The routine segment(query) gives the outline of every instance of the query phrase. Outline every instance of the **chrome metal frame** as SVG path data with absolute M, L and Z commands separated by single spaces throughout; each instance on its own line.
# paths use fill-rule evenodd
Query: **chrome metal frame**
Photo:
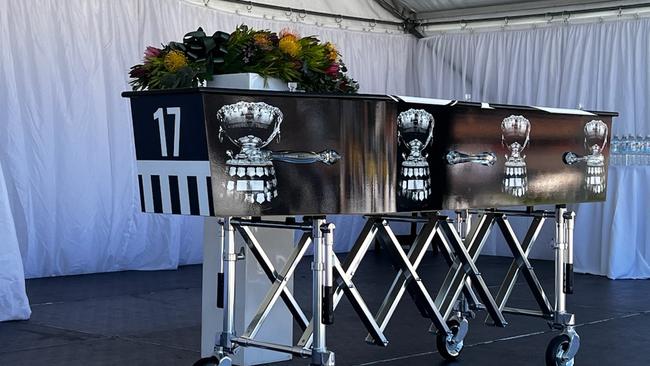
M 455 254 L 455 260 L 451 266 L 436 298 L 436 302 L 447 320 L 450 316 L 455 307 L 463 289 L 467 286 L 474 287 L 483 303 L 485 308 L 496 325 L 503 327 L 507 325 L 506 321 L 475 264 L 487 239 L 495 217 L 495 213 L 488 213 L 479 217 L 477 223 L 469 232 L 467 238 L 463 240 L 450 219 L 444 216 L 439 216 L 441 237 Z
M 335 365 L 334 353 L 328 350 L 326 344 L 326 326 L 333 323 L 333 314 L 345 294 L 368 332 L 365 342 L 386 347 L 389 342 L 384 332 L 404 294 L 408 293 L 415 303 L 422 316 L 432 321 L 430 331 L 446 337 L 448 342 L 460 345 L 468 329 L 453 335 L 447 321 L 455 317 L 466 324 L 466 318 L 473 317 L 475 310 L 486 310 L 489 315 L 486 321 L 502 327 L 508 325 L 503 313 L 536 316 L 546 319 L 552 328 L 562 330 L 571 340 L 568 348 L 561 357 L 565 360 L 572 360 L 578 350 L 580 342 L 574 327 L 574 315 L 566 311 L 566 294 L 572 293 L 574 213 L 559 204 L 554 211 L 542 210 L 459 210 L 455 221 L 436 212 L 417 216 L 387 215 L 369 215 L 363 228 L 352 249 L 341 263 L 333 251 L 333 224 L 327 223 L 324 217 L 306 218 L 302 223 L 289 218 L 285 222 L 259 219 L 225 218 L 220 221 L 223 241 L 223 272 L 220 277 L 218 293 L 224 310 L 223 329 L 216 342 L 215 353 L 222 366 L 230 365 L 230 356 L 239 347 L 254 347 L 283 352 L 305 358 L 311 358 L 311 365 Z M 271 282 L 271 286 L 252 321 L 241 336 L 236 336 L 234 330 L 235 263 L 238 258 L 234 246 L 235 230 L 239 233 Z M 397 272 L 389 290 L 375 316 L 369 309 L 352 280 L 370 246 L 376 239 L 392 256 Z M 494 225 L 500 229 L 514 258 L 495 298 L 491 294 L 476 264 L 478 258 Z M 542 287 L 528 257 L 544 223 L 551 217 L 556 223 L 555 258 L 555 300 L 552 305 Z M 254 339 L 273 306 L 280 298 L 284 302 L 303 333 L 297 345 L 282 345 L 259 341 Z M 251 230 L 250 226 L 296 230 L 302 230 L 303 234 L 283 269 L 278 272 Z M 308 319 L 286 285 L 312 242 L 314 246 L 312 296 L 312 318 Z M 417 271 L 427 250 L 433 246 L 437 246 L 450 268 L 436 297 L 432 298 Z M 520 273 L 524 277 L 540 310 L 534 310 L 508 307 L 507 302 Z M 390 222 L 409 222 L 422 225 L 407 254 L 390 226 Z M 520 242 L 508 220 L 508 216 L 532 217 L 532 221 L 524 239 Z
M 331 304 L 332 300 L 326 298 L 332 294 L 333 238 L 334 225 L 326 222 L 324 217 L 307 218 L 302 223 L 289 219 L 283 222 L 256 218 L 250 219 L 227 217 L 220 220 L 223 242 L 223 273 L 218 276 L 223 278 L 223 282 L 219 281 L 218 295 L 222 300 L 217 303 L 223 307 L 223 330 L 217 339 L 214 352 L 219 360 L 219 365 L 226 366 L 232 363 L 230 356 L 236 352 L 238 347 L 254 347 L 282 352 L 305 358 L 311 358 L 311 365 L 326 366 L 334 365 L 334 353 L 328 351 L 326 344 L 326 330 L 327 320 L 331 318 L 331 310 L 322 304 Z M 312 322 L 319 325 L 313 328 L 315 337 L 311 348 L 307 347 L 277 344 L 254 339 L 276 302 L 281 298 L 300 328 L 304 330 L 312 325 L 287 287 L 288 282 L 312 242 L 314 253 L 312 265 L 313 277 Z M 255 315 L 243 334 L 237 337 L 234 328 L 234 298 L 237 254 L 235 252 L 235 230 L 241 235 L 253 255 L 271 282 L 271 286 Z M 278 272 L 249 227 L 261 227 L 294 230 L 300 230 L 304 232 L 282 270 Z
M 417 272 L 417 270 L 424 255 L 432 243 L 438 224 L 435 220 L 427 222 L 416 238 L 408 253 L 405 253 L 389 225 L 389 221 L 405 221 L 416 222 L 422 219 L 399 216 L 367 216 L 366 222 L 353 247 L 342 264 L 334 254 L 333 258 L 334 280 L 332 311 L 335 310 L 344 295 L 348 298 L 355 311 L 368 331 L 366 342 L 385 347 L 389 343 L 384 332 L 403 294 L 407 292 L 411 295 L 423 316 L 430 319 L 443 332 L 451 336 L 451 331 L 438 310 Z M 352 279 L 369 248 L 375 239 L 392 255 L 395 263 L 399 270 L 383 303 L 376 315 L 373 315 L 360 294 Z M 303 334 L 298 344 L 304 347 L 310 347 L 313 337 L 313 328 L 311 324 Z
M 508 325 L 503 313 L 543 317 L 551 328 L 562 330 L 571 340 L 568 348 L 562 357 L 564 361 L 573 359 L 581 343 L 574 327 L 574 315 L 566 311 L 566 294 L 571 294 L 573 285 L 573 234 L 575 213 L 567 211 L 565 206 L 559 204 L 554 211 L 544 210 L 535 210 L 531 207 L 525 210 L 496 209 L 458 211 L 455 223 L 447 217 L 436 214 L 414 217 L 395 215 L 383 215 L 367 216 L 366 226 L 356 243 L 377 237 L 396 260 L 399 270 L 374 320 L 379 324 L 379 331 L 384 331 L 404 292 L 408 292 L 415 301 L 422 315 L 432 320 L 431 332 L 444 332 L 450 337 L 446 321 L 455 317 L 460 321 L 473 316 L 473 311 L 485 309 L 489 314 L 486 321 L 501 327 Z M 513 260 L 495 298 L 491 294 L 478 269 L 476 263 L 493 226 L 498 226 L 513 256 Z M 555 302 L 551 304 L 528 258 L 543 225 L 551 217 L 556 222 L 555 257 Z M 416 271 L 427 249 L 433 245 L 437 246 L 450 268 L 433 304 Z M 520 273 L 522 274 L 539 308 L 535 310 L 508 307 L 507 302 Z M 401 246 L 388 224 L 392 221 L 421 223 L 422 226 L 407 256 Z M 523 240 L 519 241 L 509 221 L 507 216 L 530 217 L 532 221 Z M 365 341 L 385 346 L 388 341 L 370 332 Z M 358 264 L 359 251 L 355 247 L 350 254 L 353 262 Z M 454 338 L 455 342 L 463 341 Z
M 551 327 L 555 329 L 565 330 L 572 329 L 574 324 L 574 315 L 566 311 L 566 294 L 573 293 L 573 236 L 575 213 L 567 211 L 566 206 L 558 204 L 554 211 L 546 210 L 534 210 L 530 208 L 526 210 L 475 210 L 470 212 L 474 214 L 488 215 L 492 214 L 497 215 L 494 220 L 504 237 L 505 241 L 513 255 L 513 260 L 496 296 L 498 307 L 503 313 L 534 316 L 546 319 Z M 554 263 L 555 267 L 554 284 L 554 304 L 550 302 L 540 282 L 528 257 L 545 221 L 550 218 L 554 219 L 556 227 L 554 249 Z M 515 308 L 506 306 L 508 299 L 520 274 L 522 274 L 540 310 Z M 506 216 L 531 217 L 532 221 L 524 238 L 520 243 Z
M 377 323 L 352 280 L 353 277 L 368 249 L 372 243 L 377 233 L 377 229 L 372 221 L 367 221 L 352 249 L 347 256 L 345 261 L 341 263 L 335 254 L 331 256 L 332 260 L 334 274 L 332 278 L 331 297 L 332 302 L 329 305 L 332 312 L 335 310 L 344 295 L 348 298 L 354 309 L 366 328 L 375 338 L 378 344 L 385 346 L 388 342 L 383 334 L 383 330 Z M 297 345 L 308 348 L 312 345 L 314 332 L 313 323 L 310 323 L 303 333 Z

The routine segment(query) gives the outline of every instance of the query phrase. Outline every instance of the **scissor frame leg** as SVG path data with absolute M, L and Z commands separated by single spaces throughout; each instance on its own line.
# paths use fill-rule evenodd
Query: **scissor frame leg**
M 376 224 L 379 229 L 379 237 L 383 245 L 392 255 L 395 260 L 395 264 L 400 267 L 399 271 L 376 317 L 382 330 L 386 327 L 405 290 L 408 291 L 423 315 L 430 319 L 439 331 L 450 334 L 451 332 L 443 316 L 434 302 L 417 272 L 417 268 L 431 243 L 438 224 L 436 221 L 429 222 L 421 231 L 407 255 L 386 220 L 382 220 Z M 368 336 L 365 341 L 373 341 Z
M 520 273 L 523 273 L 525 279 L 540 309 L 539 316 L 548 317 L 552 315 L 552 307 L 534 271 L 533 267 L 528 260 L 528 256 L 538 236 L 545 221 L 545 217 L 541 216 L 534 217 L 531 223 L 522 243 L 520 243 L 510 223 L 505 214 L 496 218 L 496 221 L 514 258 L 512 263 L 509 268 L 505 278 L 499 289 L 496 299 L 499 309 L 504 312 L 520 314 L 533 311 L 506 307 L 507 302 Z
M 344 294 L 348 298 L 354 309 L 368 331 L 375 336 L 382 346 L 387 345 L 388 341 L 380 329 L 352 280 L 353 277 L 374 239 L 376 235 L 377 230 L 372 219 L 369 219 L 364 226 L 353 247 L 346 257 L 345 261 L 341 264 L 335 254 L 333 255 L 334 287 L 332 310 L 336 309 Z M 313 340 L 313 323 L 310 323 L 303 333 L 298 343 L 301 347 L 310 347 Z
M 272 283 L 272 285 L 266 296 L 258 308 L 258 311 L 242 336 L 250 338 L 255 337 L 262 324 L 270 312 L 276 301 L 281 297 L 282 299 L 301 329 L 305 329 L 307 325 L 308 321 L 302 310 L 287 287 L 288 281 L 292 276 L 298 264 L 307 250 L 312 239 L 308 233 L 304 233 L 300 239 L 296 247 L 289 257 L 282 271 L 278 273 L 262 247 L 253 234 L 250 228 L 245 226 L 234 225 L 247 244 L 250 251 L 255 257 L 260 266 Z
M 453 305 L 466 283 L 466 277 L 471 278 L 472 283 L 478 295 L 483 302 L 489 315 L 491 316 L 497 326 L 504 327 L 507 323 L 504 318 L 487 286 L 475 264 L 477 258 L 485 242 L 487 235 L 487 230 L 483 232 L 477 231 L 473 232 L 476 236 L 468 244 L 478 241 L 480 245 L 473 245 L 468 249 L 463 242 L 450 220 L 440 220 L 440 226 L 441 232 L 452 248 L 456 253 L 457 258 L 462 265 L 458 268 L 462 271 L 456 277 L 458 281 L 454 290 L 455 297 L 452 302 L 445 298 L 445 311 L 451 311 Z M 448 274 L 452 273 L 454 274 L 458 273 L 458 269 L 452 269 Z M 494 216 L 488 213 L 491 222 Z M 475 248 L 475 252 L 471 254 L 472 248 Z M 483 235 L 482 239 L 479 234 Z
M 448 266 L 452 267 L 457 261 L 455 254 L 453 250 L 442 236 L 441 231 L 437 229 L 434 241 L 435 245 L 438 247 L 440 252 Z M 465 285 L 462 289 L 462 294 L 467 304 L 468 310 L 482 310 L 485 308 L 479 299 L 472 287 L 470 278 L 466 278 Z M 466 242 L 471 230 L 469 230 L 462 236 L 463 242 Z M 471 229 L 470 222 L 471 214 L 467 219 L 465 229 Z M 462 232 L 460 225 L 459 226 L 459 232 Z M 436 302 L 437 306 L 440 303 Z M 432 327 L 431 331 L 435 330 Z
M 507 323 L 504 318 L 482 277 L 475 263 L 487 239 L 495 214 L 489 213 L 480 217 L 477 225 L 473 228 L 465 242 L 461 238 L 452 221 L 444 217 L 440 218 L 439 232 L 444 243 L 453 250 L 457 259 L 450 269 L 436 298 L 436 304 L 440 304 L 439 308 L 445 317 L 449 317 L 464 287 L 468 285 L 467 278 L 471 278 L 471 283 L 488 312 L 498 326 L 505 326 Z

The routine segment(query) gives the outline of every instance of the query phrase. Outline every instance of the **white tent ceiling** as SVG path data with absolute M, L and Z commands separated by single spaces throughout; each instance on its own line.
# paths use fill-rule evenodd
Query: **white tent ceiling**
M 391 33 L 406 31 L 420 37 L 444 30 L 448 25 L 470 22 L 476 25 L 475 30 L 484 27 L 476 23 L 507 19 L 510 25 L 525 22 L 531 18 L 537 17 L 537 25 L 545 23 L 545 18 L 557 21 L 567 20 L 587 22 L 620 17 L 619 9 L 627 16 L 650 16 L 650 1 L 628 0 L 613 1 L 609 0 L 259 0 L 255 1 L 239 0 L 184 0 L 191 2 L 237 12 L 241 14 L 297 22 L 367 31 L 384 31 Z
M 637 1 L 618 1 L 596 0 L 396 0 L 392 1 L 385 1 L 393 4 L 397 7 L 404 6 L 413 12 L 417 19 L 428 20 L 455 18 L 488 17 L 501 16 L 514 13 L 522 14 L 529 13 L 538 13 L 565 11 L 588 10 L 621 6 L 641 3 Z

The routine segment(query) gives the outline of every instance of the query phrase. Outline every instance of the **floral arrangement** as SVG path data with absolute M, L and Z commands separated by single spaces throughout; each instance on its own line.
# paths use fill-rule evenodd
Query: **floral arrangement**
M 225 45 L 229 38 L 229 34 L 222 32 L 216 32 L 211 36 L 207 36 L 200 27 L 197 31 L 186 34 L 183 39 L 183 43 L 172 42 L 159 48 L 150 46 L 145 50 L 143 64 L 138 64 L 130 68 L 131 84 L 134 90 L 179 88 L 184 87 L 194 87 L 211 78 L 218 66 L 223 63 L 226 50 Z
M 346 75 L 347 70 L 336 47 L 330 42 L 322 42 L 314 36 L 301 37 L 296 33 L 285 29 L 278 34 L 267 30 L 254 30 L 245 25 L 240 25 L 229 35 L 219 31 L 212 36 L 206 36 L 202 29 L 187 34 L 181 43 L 172 42 L 160 49 L 149 46 L 145 52 L 144 63 L 132 67 L 130 75 L 132 79 L 131 84 L 134 89 L 157 89 L 198 86 L 201 82 L 212 79 L 212 75 L 245 72 L 257 73 L 266 78 L 273 77 L 288 82 L 297 82 L 300 88 L 309 92 L 354 93 L 359 87 L 357 82 Z

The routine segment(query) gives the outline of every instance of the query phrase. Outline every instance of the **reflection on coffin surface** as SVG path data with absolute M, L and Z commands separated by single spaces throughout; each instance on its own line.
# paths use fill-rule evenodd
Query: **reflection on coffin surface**
M 525 106 L 513 106 L 445 100 L 373 95 L 328 95 L 198 88 L 159 92 L 129 92 L 124 94 L 131 99 L 143 211 L 211 215 L 281 215 L 400 212 L 604 201 L 608 153 L 607 140 L 613 113 Z M 192 161 L 193 172 L 182 161 Z M 575 153 L 587 149 L 584 157 Z
M 398 116 L 398 143 L 402 144 L 409 150 L 408 155 L 403 154 L 398 187 L 400 196 L 408 200 L 424 202 L 431 193 L 431 179 L 429 165 L 427 161 L 428 155 L 424 152 L 432 140 L 435 121 L 432 115 L 424 110 L 420 109 L 411 109 L 401 112 Z
M 584 157 L 572 152 L 566 152 L 563 157 L 564 162 L 569 165 L 585 162 L 585 188 L 596 195 L 605 192 L 606 184 L 606 171 L 605 158 L 603 151 L 607 143 L 609 129 L 606 123 L 600 120 L 591 120 L 584 125 L 584 147 L 587 153 Z

